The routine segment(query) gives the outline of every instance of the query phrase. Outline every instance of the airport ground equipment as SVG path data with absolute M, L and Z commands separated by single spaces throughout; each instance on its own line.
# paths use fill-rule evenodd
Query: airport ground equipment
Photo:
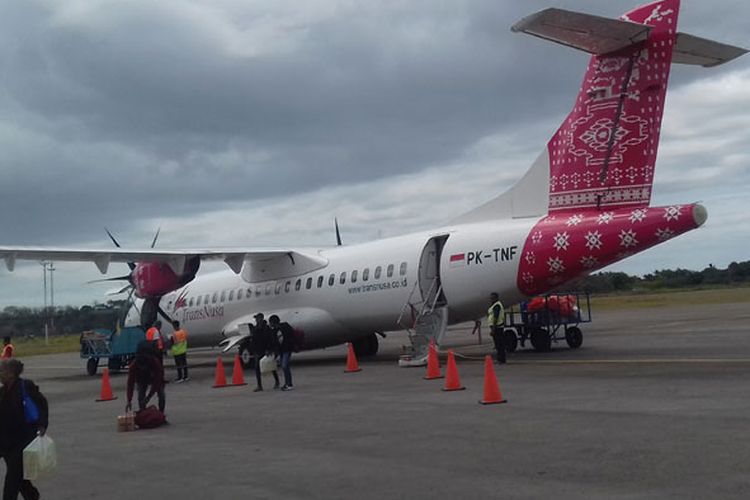
M 510 308 L 505 313 L 505 323 L 504 338 L 507 352 L 514 352 L 517 348 L 520 341 L 522 348 L 528 340 L 534 349 L 541 352 L 549 351 L 553 343 L 565 340 L 569 347 L 575 349 L 581 346 L 583 338 L 579 324 L 592 322 L 589 292 L 558 292 L 538 296 Z
M 96 375 L 100 359 L 107 358 L 107 367 L 114 372 L 124 369 L 134 357 L 137 349 L 137 345 L 146 338 L 144 329 L 137 327 L 127 327 L 114 332 L 104 329 L 98 329 L 83 333 L 80 340 L 81 346 L 80 355 L 82 359 L 87 359 L 86 370 L 89 375 Z

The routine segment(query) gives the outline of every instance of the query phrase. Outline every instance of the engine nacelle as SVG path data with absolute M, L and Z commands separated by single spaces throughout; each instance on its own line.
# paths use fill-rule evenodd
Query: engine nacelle
M 132 273 L 132 283 L 135 289 L 135 295 L 140 298 L 158 298 L 168 293 L 180 288 L 194 279 L 199 268 L 200 264 L 200 258 L 196 256 L 186 260 L 184 267 L 181 273 L 176 273 L 167 263 L 161 262 L 154 262 L 138 263 Z

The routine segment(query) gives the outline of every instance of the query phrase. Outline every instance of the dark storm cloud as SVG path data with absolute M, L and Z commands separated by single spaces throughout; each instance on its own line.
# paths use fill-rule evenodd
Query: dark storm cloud
M 551 5 L 544 1 L 390 2 L 280 2 L 85 1 L 51 2 L 11 0 L 4 3 L 0 27 L 0 236 L 4 244 L 107 245 L 102 226 L 115 227 L 128 244 L 144 244 L 159 220 L 204 219 L 245 203 L 269 203 L 276 207 L 313 192 L 326 196 L 325 187 L 353 185 L 383 186 L 397 175 L 422 173 L 448 165 L 465 166 L 467 151 L 486 138 L 512 134 L 515 147 L 532 160 L 572 104 L 588 59 L 587 55 L 508 30 L 520 18 Z M 745 24 L 750 8 L 744 1 L 726 0 L 716 3 L 686 0 L 681 11 L 680 30 L 734 44 L 750 45 Z M 636 5 L 630 2 L 604 3 L 596 0 L 557 1 L 554 6 L 614 17 Z M 676 68 L 672 74 L 672 89 L 697 79 L 750 67 L 750 57 L 718 69 Z M 412 196 L 430 198 L 429 182 L 409 176 L 410 186 L 391 202 L 405 204 Z M 505 188 L 500 185 L 469 196 L 480 203 Z M 336 203 L 323 203 L 315 217 L 331 217 Z M 710 164 L 712 155 L 703 151 L 692 169 Z M 506 168 L 508 152 L 499 151 L 494 161 Z M 488 171 L 475 166 L 464 173 L 464 177 Z M 715 118 L 709 102 L 700 116 Z M 533 129 L 540 133 L 518 136 L 516 131 Z M 664 171 L 666 178 L 679 178 L 679 173 Z M 734 135 L 731 144 L 738 148 L 742 141 Z M 386 214 L 404 213 L 378 206 Z M 692 101 L 684 99 L 680 109 L 689 108 Z M 193 245 L 211 245 L 203 239 Z

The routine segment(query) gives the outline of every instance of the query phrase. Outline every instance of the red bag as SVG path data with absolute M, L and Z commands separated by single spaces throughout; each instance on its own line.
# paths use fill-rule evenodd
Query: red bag
M 135 418 L 135 423 L 138 428 L 156 428 L 166 423 L 166 419 L 164 414 L 154 406 L 150 406 L 145 409 L 136 413 Z

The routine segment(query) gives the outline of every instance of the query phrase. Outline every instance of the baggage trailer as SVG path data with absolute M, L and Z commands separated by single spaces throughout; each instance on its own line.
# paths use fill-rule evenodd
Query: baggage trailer
M 504 339 L 506 346 L 506 351 L 511 352 L 516 350 L 520 341 L 522 348 L 528 339 L 533 348 L 540 352 L 545 352 L 550 350 L 553 343 L 565 340 L 570 348 L 577 349 L 582 345 L 583 337 L 579 325 L 591 322 L 590 296 L 588 292 L 558 292 L 538 296 L 511 308 L 505 312 L 505 320 Z
M 127 327 L 114 332 L 110 330 L 98 329 L 82 333 L 80 341 L 81 345 L 80 357 L 87 360 L 86 367 L 87 374 L 96 375 L 100 359 L 107 358 L 107 367 L 112 371 L 118 371 L 126 368 L 135 355 L 138 344 L 146 338 L 144 329 L 138 327 Z

